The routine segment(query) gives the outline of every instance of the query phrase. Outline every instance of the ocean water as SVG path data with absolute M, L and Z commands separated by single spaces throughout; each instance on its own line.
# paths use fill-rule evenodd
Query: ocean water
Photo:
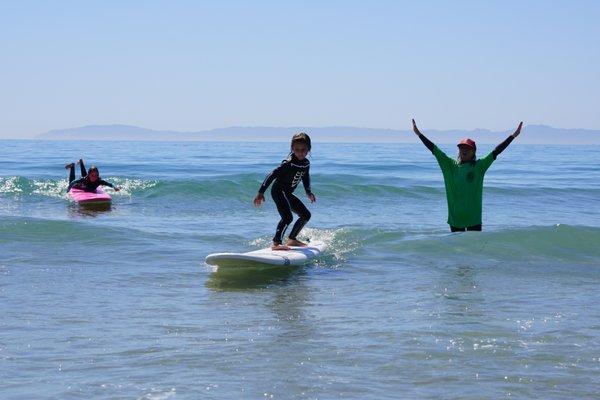
M 263 207 L 255 210 L 251 202 L 264 176 L 286 156 L 287 143 L 180 143 L 0 141 L 0 399 L 176 399 L 271 398 L 282 399 L 509 398 L 598 398 L 600 390 L 600 146 L 522 146 L 516 140 L 487 172 L 484 193 L 484 232 L 449 233 L 442 176 L 434 158 L 421 144 L 313 144 L 311 171 L 317 202 L 309 207 L 313 216 L 304 232 L 304 238 L 327 241 L 329 247 L 322 259 L 301 268 L 216 272 L 202 262 L 208 253 L 223 251 L 247 251 L 268 245 L 278 218 L 270 196 Z M 122 187 L 109 210 L 86 210 L 67 201 L 65 164 L 81 157 L 99 166 L 102 177 Z M 456 152 L 453 145 L 442 145 L 449 152 Z M 492 147 L 481 146 L 481 155 Z

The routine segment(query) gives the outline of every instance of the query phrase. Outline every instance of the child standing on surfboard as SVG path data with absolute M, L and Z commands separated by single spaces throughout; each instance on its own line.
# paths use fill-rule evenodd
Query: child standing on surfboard
M 289 156 L 265 178 L 259 189 L 258 193 L 254 199 L 254 204 L 257 208 L 265 201 L 264 192 L 273 183 L 271 194 L 281 218 L 277 226 L 271 250 L 289 250 L 289 246 L 307 246 L 307 244 L 297 240 L 297 236 L 311 217 L 311 214 L 304 204 L 293 193 L 301 180 L 308 198 L 312 204 L 317 199 L 311 190 L 309 170 L 310 166 L 310 161 L 306 158 L 311 149 L 311 139 L 306 133 L 298 133 L 293 136 L 290 147 L 291 151 Z M 294 221 L 292 212 L 296 213 L 299 217 L 292 229 L 284 245 L 283 238 L 288 227 Z

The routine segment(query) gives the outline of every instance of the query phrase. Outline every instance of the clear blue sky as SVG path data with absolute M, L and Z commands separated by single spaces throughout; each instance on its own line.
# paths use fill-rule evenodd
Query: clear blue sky
M 6 1 L 0 3 L 0 137 L 28 137 L 48 130 L 92 124 L 126 123 L 155 129 L 196 130 L 230 126 L 322 126 L 341 125 L 408 129 L 413 115 L 423 128 L 450 129 L 511 129 L 521 118 L 529 124 L 542 123 L 558 127 L 600 129 L 600 1 L 429 1 L 423 2 L 377 1 L 214 1 L 56 1 Z

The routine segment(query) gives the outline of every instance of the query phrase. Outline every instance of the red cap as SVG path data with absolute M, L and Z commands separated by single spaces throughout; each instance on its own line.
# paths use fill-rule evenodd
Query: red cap
M 476 149 L 476 142 L 469 138 L 464 138 L 466 139 L 462 139 L 457 145 L 458 146 L 464 145 L 473 148 L 475 151 Z

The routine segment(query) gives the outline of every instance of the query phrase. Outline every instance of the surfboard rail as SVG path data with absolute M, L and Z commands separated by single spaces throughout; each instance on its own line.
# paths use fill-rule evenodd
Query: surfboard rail
M 309 262 L 322 254 L 326 247 L 324 243 L 319 242 L 317 243 L 311 243 L 308 247 L 291 246 L 289 250 L 273 250 L 266 248 L 244 253 L 217 253 L 209 254 L 205 259 L 206 264 L 219 267 L 249 267 L 272 266 L 289 266 L 302 265 Z
M 80 204 L 87 204 L 108 203 L 112 201 L 111 196 L 107 193 L 100 187 L 98 187 L 95 192 L 87 192 L 81 189 L 73 188 L 68 192 L 70 199 Z

